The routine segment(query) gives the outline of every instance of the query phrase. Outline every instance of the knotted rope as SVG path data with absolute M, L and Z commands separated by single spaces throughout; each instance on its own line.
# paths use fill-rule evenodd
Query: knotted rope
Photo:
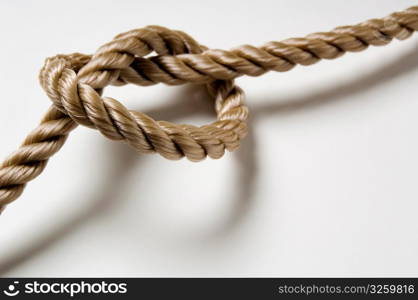
M 408 38 L 413 32 L 418 30 L 418 5 L 380 19 L 372 19 L 356 25 L 338 27 L 329 32 L 314 33 L 302 38 L 293 38 L 278 42 L 270 42 L 260 47 L 245 45 L 228 51 L 208 48 L 199 44 L 186 33 L 157 26 L 150 26 L 117 35 L 113 40 L 99 48 L 93 56 L 77 53 L 66 55 L 58 55 L 47 59 L 39 75 L 41 85 L 53 103 L 37 128 L 29 134 L 19 149 L 7 158 L 0 167 L 0 210 L 20 196 L 27 182 L 38 176 L 46 166 L 48 159 L 61 148 L 70 132 L 79 124 L 98 130 L 109 139 L 125 141 L 142 153 L 156 152 L 169 159 L 179 159 L 184 156 L 193 161 L 199 161 L 207 157 L 220 158 L 226 149 L 232 151 L 238 147 L 240 141 L 247 133 L 246 122 L 248 110 L 244 104 L 244 92 L 234 84 L 234 79 L 242 75 L 259 76 L 269 71 L 285 72 L 297 65 L 311 65 L 322 59 L 334 59 L 348 52 L 357 52 L 365 49 L 370 45 L 377 46 L 389 44 L 393 38 L 401 40 Z M 145 86 L 161 83 L 172 85 L 191 83 L 205 84 L 208 90 L 215 100 L 216 121 L 205 126 L 179 125 L 164 121 L 157 121 L 142 113 L 129 110 L 117 100 L 102 96 L 103 89 L 109 85 L 123 85 L 128 83 Z

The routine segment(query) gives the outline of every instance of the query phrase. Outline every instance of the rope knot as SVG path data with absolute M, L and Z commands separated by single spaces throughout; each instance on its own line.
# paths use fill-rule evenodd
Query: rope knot
M 103 89 L 109 85 L 123 85 L 129 83 L 146 86 L 160 81 L 143 73 L 152 74 L 152 70 L 147 69 L 154 59 L 167 59 L 183 54 L 199 54 L 207 49 L 184 32 L 171 30 L 158 26 L 149 26 L 145 28 L 130 31 L 117 35 L 113 40 L 100 47 L 93 56 L 77 53 L 66 55 L 58 55 L 47 59 L 39 75 L 40 83 L 56 108 L 77 123 L 98 130 L 106 137 L 116 140 L 124 140 L 142 153 L 157 152 L 169 159 L 178 159 L 184 156 L 193 161 L 198 161 L 207 157 L 220 158 L 226 149 L 232 151 L 238 147 L 240 139 L 246 135 L 246 121 L 249 109 L 243 105 L 244 93 L 240 88 L 234 85 L 233 80 L 213 80 L 205 84 L 215 100 L 215 108 L 218 120 L 211 124 L 199 127 L 191 125 L 179 125 L 164 121 L 157 121 L 142 113 L 129 110 L 117 100 L 102 96 Z M 165 76 L 171 77 L 171 84 L 181 84 L 187 81 L 176 78 L 166 71 Z M 157 55 L 148 58 L 153 52 Z

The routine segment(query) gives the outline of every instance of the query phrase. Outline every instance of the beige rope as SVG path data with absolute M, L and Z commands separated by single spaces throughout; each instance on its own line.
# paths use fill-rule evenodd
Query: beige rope
M 126 32 L 118 35 L 110 42 L 99 48 L 94 55 L 79 54 L 59 55 L 46 59 L 39 77 L 41 85 L 53 103 L 41 123 L 25 140 L 21 147 L 0 166 L 0 210 L 19 196 L 27 183 L 42 172 L 49 158 L 59 150 L 64 143 L 69 132 L 79 124 L 97 129 L 105 136 L 111 139 L 125 141 L 142 153 L 156 152 L 169 159 L 178 159 L 184 156 L 193 161 L 198 161 L 207 157 L 220 158 L 226 149 L 232 151 L 238 147 L 240 141 L 247 133 L 246 122 L 249 110 L 243 105 L 244 95 L 242 90 L 234 84 L 233 79 L 243 75 L 258 76 L 270 71 L 285 72 L 297 65 L 310 65 L 320 60 L 337 58 L 346 52 L 357 52 L 365 49 L 370 45 L 378 46 L 387 44 L 394 38 L 401 40 L 408 38 L 413 32 L 418 30 L 418 6 L 400 12 L 396 12 L 382 19 L 374 19 L 352 26 L 338 27 L 329 32 L 314 33 L 302 38 L 293 38 L 278 42 L 270 42 L 260 47 L 245 45 L 228 51 L 208 48 L 199 44 L 186 33 L 157 26 L 151 26 Z M 142 113 L 129 110 L 116 100 L 102 95 L 103 89 L 109 85 L 121 85 L 132 83 L 145 86 L 161 83 L 176 85 L 190 83 L 205 83 L 210 93 L 214 97 L 217 120 L 211 124 L 202 126 L 180 125 L 164 121 L 156 121 Z

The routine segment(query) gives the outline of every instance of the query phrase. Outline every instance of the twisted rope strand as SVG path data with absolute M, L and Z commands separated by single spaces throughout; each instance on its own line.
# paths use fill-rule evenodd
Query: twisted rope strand
M 8 204 L 20 196 L 27 182 L 38 176 L 44 169 L 49 158 L 61 148 L 70 132 L 79 124 L 98 130 L 107 138 L 124 141 L 142 153 L 157 152 L 167 159 L 179 159 L 184 156 L 193 161 L 199 161 L 207 157 L 220 158 L 226 150 L 234 151 L 247 133 L 246 121 L 249 109 L 244 105 L 244 92 L 232 81 L 242 75 L 259 76 L 269 71 L 285 72 L 298 65 L 311 65 L 323 59 L 334 59 L 348 52 L 362 51 L 370 45 L 377 46 L 389 44 L 394 38 L 401 40 L 408 38 L 418 29 L 418 5 L 380 19 L 372 19 L 356 25 L 338 27 L 329 32 L 314 33 L 302 38 L 293 38 L 278 42 L 270 42 L 260 47 L 245 45 L 229 50 L 210 49 L 201 45 L 186 33 L 157 26 L 151 26 L 122 33 L 101 47 L 92 55 L 77 53 L 66 55 L 57 55 L 47 59 L 39 74 L 40 84 L 53 103 L 39 125 L 25 140 L 19 149 L 7 158 L 0 167 L 0 211 Z M 123 85 L 129 83 L 145 86 L 163 83 L 170 85 L 190 83 L 204 83 L 215 100 L 216 122 L 201 127 L 155 120 L 145 114 L 129 110 L 120 102 L 112 98 L 102 96 L 103 90 L 107 85 Z
M 77 125 L 71 118 L 51 106 L 43 118 L 39 126 L 30 133 L 26 138 L 19 149 L 9 156 L 0 166 L 0 212 L 2 207 L 6 205 L 20 196 L 27 182 L 37 177 L 42 172 L 46 165 L 49 158 L 57 152 L 65 142 L 68 135 Z
M 403 40 L 411 36 L 413 32 L 418 30 L 418 5 L 400 12 L 396 12 L 382 19 L 372 19 L 356 25 L 338 27 L 329 32 L 314 33 L 302 38 L 293 38 L 278 42 L 270 42 L 260 47 L 256 47 L 249 45 L 243 45 L 229 51 L 216 49 L 208 49 L 200 53 L 191 52 L 186 54 L 173 55 L 176 51 L 167 53 L 167 49 L 154 49 L 158 55 L 150 58 L 142 57 L 153 47 L 148 40 L 143 38 L 143 30 L 134 30 L 118 35 L 115 39 L 101 47 L 96 53 L 91 61 L 81 70 L 81 74 L 90 77 L 86 81 L 94 87 L 99 88 L 111 84 L 118 84 L 131 83 L 146 86 L 161 83 L 172 85 L 177 85 L 189 82 L 200 83 L 210 82 L 214 80 L 230 80 L 243 75 L 254 76 L 259 76 L 269 71 L 285 72 L 297 65 L 311 65 L 322 59 L 334 59 L 348 52 L 356 52 L 364 50 L 370 45 L 377 46 L 386 45 L 394 39 Z M 100 81 L 94 79 L 98 76 L 106 70 L 117 70 L 119 77 L 114 81 Z M 166 32 L 162 27 L 149 26 L 153 29 L 167 36 L 175 32 Z

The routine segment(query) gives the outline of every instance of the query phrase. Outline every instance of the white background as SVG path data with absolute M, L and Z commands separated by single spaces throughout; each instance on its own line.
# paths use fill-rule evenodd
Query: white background
M 157 155 L 140 155 L 124 144 L 107 140 L 94 130 L 80 127 L 74 131 L 61 151 L 53 157 L 42 175 L 28 185 L 22 197 L 8 207 L 0 219 L 0 276 L 418 276 L 418 133 L 418 35 L 408 40 L 354 54 L 348 54 L 334 61 L 323 61 L 314 66 L 300 67 L 285 73 L 271 73 L 258 78 L 241 78 L 236 81 L 245 91 L 251 112 L 251 133 L 237 152 L 228 154 L 221 159 L 192 163 L 186 160 L 168 161 Z M 415 5 L 416 1 L 386 0 L 330 1 L 156 1 L 4 1 L 0 2 L 1 43 L 0 47 L 1 139 L 0 156 L 4 157 L 17 148 L 25 136 L 38 122 L 50 103 L 38 84 L 37 75 L 46 57 L 61 53 L 81 52 L 90 53 L 120 32 L 153 24 L 186 31 L 204 45 L 226 49 L 242 44 L 260 45 L 268 41 L 300 36 L 378 17 Z M 146 112 L 157 119 L 204 124 L 214 119 L 212 104 L 201 86 L 170 87 L 159 85 L 152 87 L 125 86 L 108 88 L 104 93 L 125 103 L 129 108 Z

